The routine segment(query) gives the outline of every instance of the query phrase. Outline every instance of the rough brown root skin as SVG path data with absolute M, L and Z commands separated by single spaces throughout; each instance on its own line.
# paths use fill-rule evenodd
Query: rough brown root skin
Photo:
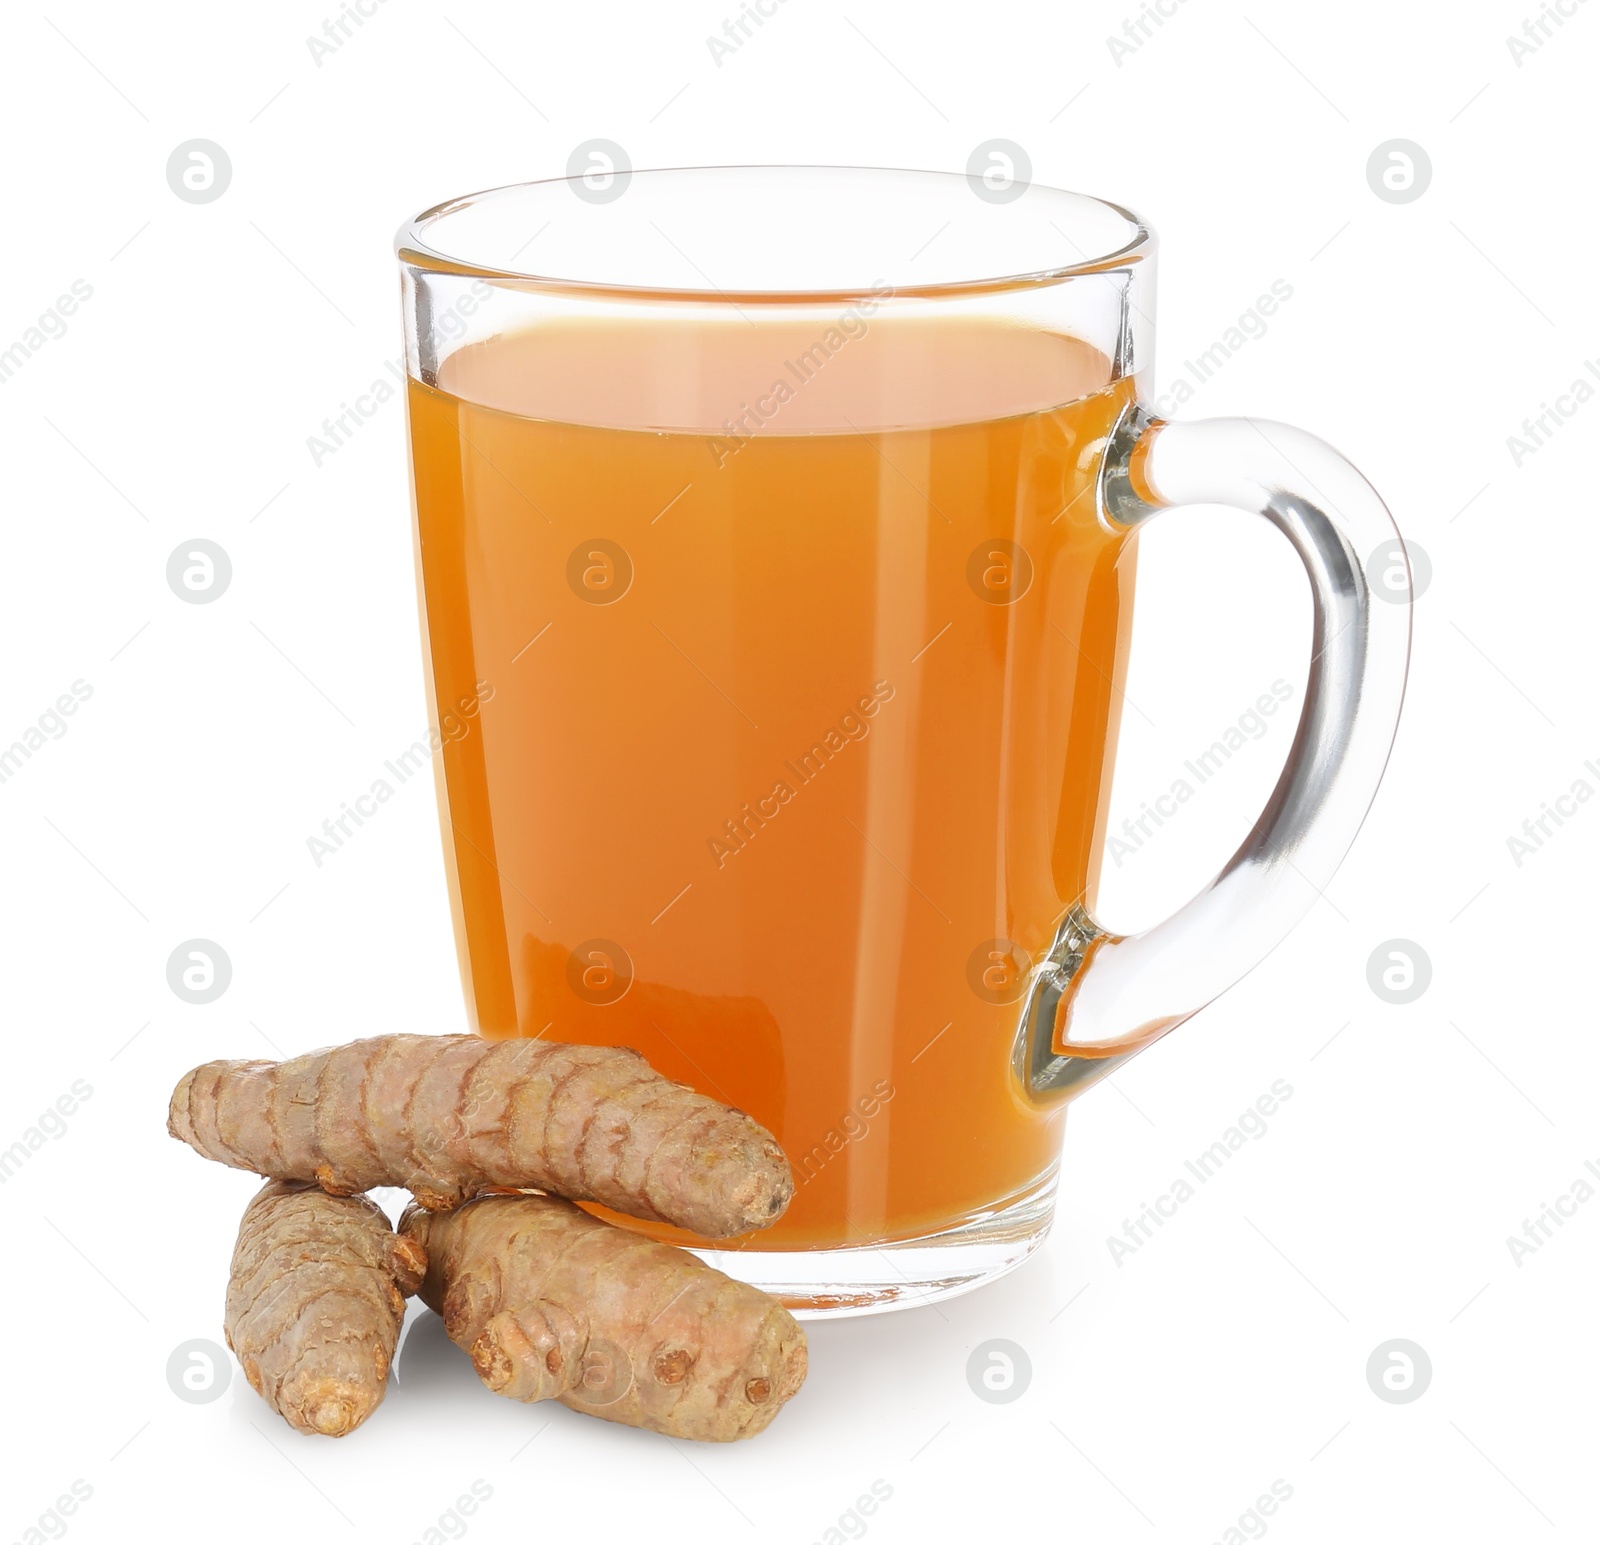
M 381 1402 L 404 1313 L 404 1295 L 417 1291 L 426 1269 L 426 1254 L 418 1239 L 394 1235 L 382 1211 L 365 1198 L 339 1198 L 303 1184 L 271 1181 L 254 1196 L 241 1221 L 228 1287 L 224 1332 L 251 1385 L 291 1426 L 304 1433 L 341 1437 L 358 1427 Z
M 429 1209 L 445 1210 L 489 1188 L 536 1189 L 607 1206 L 625 1214 L 674 1224 L 709 1238 L 726 1238 L 774 1223 L 793 1196 L 792 1174 L 776 1139 L 747 1115 L 656 1074 L 638 1053 L 620 1048 L 574 1046 L 526 1039 L 491 1042 L 472 1036 L 391 1035 L 365 1040 L 281 1062 L 214 1062 L 190 1071 L 176 1086 L 169 1109 L 169 1132 L 208 1158 L 275 1178 L 313 1182 L 332 1195 L 355 1195 L 379 1185 L 406 1187 Z
M 672 1436 L 701 1441 L 726 1441 L 752 1436 L 765 1428 L 805 1379 L 805 1334 L 785 1308 L 759 1290 L 725 1276 L 687 1252 L 603 1222 L 567 1202 L 552 1197 L 483 1197 L 447 1214 L 409 1206 L 400 1223 L 401 1235 L 424 1244 L 429 1264 L 419 1295 L 444 1317 L 449 1338 L 469 1352 L 483 1382 L 497 1393 L 528 1402 L 554 1398 L 578 1411 Z

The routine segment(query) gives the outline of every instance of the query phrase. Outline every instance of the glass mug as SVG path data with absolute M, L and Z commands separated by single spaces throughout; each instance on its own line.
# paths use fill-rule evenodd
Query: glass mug
M 778 1135 L 795 1170 L 795 1200 L 771 1230 L 715 1243 L 633 1221 L 812 1313 L 862 1312 L 965 1291 L 1020 1264 L 1049 1228 L 1066 1102 L 1202 1007 L 1252 967 L 1304 913 L 1343 857 L 1376 790 L 1395 732 L 1409 653 L 1409 605 L 1374 604 L 1362 559 L 1399 542 L 1384 505 L 1352 466 L 1307 433 L 1245 418 L 1167 424 L 1146 408 L 1156 243 L 1145 223 L 1117 205 L 1041 186 L 926 172 L 794 167 L 624 171 L 613 165 L 586 175 L 497 189 L 430 208 L 400 231 L 419 584 L 448 878 L 469 1015 L 478 1033 L 637 1047 L 660 1072 L 744 1109 Z M 1283 776 L 1252 833 L 1216 879 L 1166 922 L 1132 937 L 1108 935 L 1092 917 L 1132 618 L 1136 531 L 1161 510 L 1199 502 L 1260 512 L 1295 545 L 1311 582 L 1314 644 L 1303 711 Z

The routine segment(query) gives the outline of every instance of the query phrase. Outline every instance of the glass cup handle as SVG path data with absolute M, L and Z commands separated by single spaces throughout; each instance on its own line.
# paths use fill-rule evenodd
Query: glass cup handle
M 1072 908 L 1031 980 L 1015 1056 L 1017 1075 L 1035 1099 L 1052 1101 L 1078 1094 L 1191 1016 L 1253 968 L 1309 910 L 1344 858 L 1373 799 L 1394 740 L 1406 679 L 1410 644 L 1410 571 L 1406 561 L 1406 587 L 1375 598 L 1363 565 L 1368 554 L 1405 550 L 1387 508 L 1359 471 L 1324 442 L 1291 426 L 1243 417 L 1171 424 L 1134 406 L 1111 438 L 1101 489 L 1103 513 L 1116 526 L 1129 530 L 1174 505 L 1221 504 L 1262 514 L 1290 540 L 1304 563 L 1313 599 L 1313 646 L 1302 713 L 1283 773 L 1253 830 L 1218 875 L 1179 911 L 1143 933 L 1117 937 L 1100 928 L 1081 906 Z

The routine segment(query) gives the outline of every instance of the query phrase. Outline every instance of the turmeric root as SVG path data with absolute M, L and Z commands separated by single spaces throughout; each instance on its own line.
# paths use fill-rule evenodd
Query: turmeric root
M 394 1235 L 381 1209 L 365 1198 L 334 1198 L 313 1187 L 273 1180 L 258 1192 L 245 1211 L 234 1252 L 225 1311 L 225 1337 L 253 1388 L 298 1431 L 340 1437 L 359 1427 L 381 1401 L 404 1313 L 404 1295 L 417 1291 L 427 1259 L 419 1241 Z
M 492 1042 L 473 1036 L 389 1035 L 277 1063 L 218 1061 L 194 1069 L 179 1082 L 169 1106 L 169 1131 L 207 1157 L 274 1178 L 314 1181 L 333 1195 L 351 1195 L 379 1185 L 406 1186 L 426 1208 L 447 1209 L 487 1188 L 541 1189 L 719 1239 L 768 1225 L 782 1213 L 792 1195 L 793 1179 L 776 1139 L 743 1113 L 659 1076 L 636 1051 L 517 1039 Z
M 483 1197 L 447 1214 L 407 1207 L 400 1233 L 424 1246 L 430 1263 L 419 1296 L 443 1318 L 449 1338 L 468 1351 L 483 1382 L 495 1392 L 526 1402 L 550 1399 L 614 1422 L 705 1442 L 749 1437 L 765 1428 L 806 1377 L 807 1347 L 801 1327 L 775 1299 L 702 1263 L 696 1256 L 604 1222 L 555 1197 Z

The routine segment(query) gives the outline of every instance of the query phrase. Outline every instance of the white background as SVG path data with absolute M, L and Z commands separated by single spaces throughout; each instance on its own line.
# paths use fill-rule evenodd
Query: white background
M 1599 807 L 1587 804 L 1519 867 L 1505 841 L 1600 758 L 1593 688 L 1593 403 L 1517 467 L 1506 442 L 1600 351 L 1591 263 L 1597 3 L 1516 62 L 1525 2 L 1307 5 L 1189 0 L 1119 64 L 1107 46 L 1136 3 L 838 6 L 793 0 L 719 68 L 705 42 L 730 13 L 718 3 L 558 7 L 388 0 L 319 68 L 305 42 L 330 14 L 318 5 L 52 5 L 8 20 L 0 349 L 81 279 L 94 296 L 0 388 L 2 744 L 82 680 L 94 695 L 0 790 L 8 1066 L 0 1080 L 0 1148 L 82 1079 L 93 1094 L 6 1182 L 4 1541 L 21 1539 L 75 1479 L 93 1493 L 64 1523 L 73 1539 L 421 1540 L 476 1479 L 493 1494 L 464 1524 L 472 1539 L 821 1540 L 877 1479 L 893 1497 L 849 1530 L 889 1542 L 1033 1533 L 1109 1541 L 1219 1541 L 1278 1479 L 1293 1497 L 1246 1530 L 1287 1541 L 1594 1539 L 1597 1198 L 1518 1265 L 1505 1242 L 1600 1158 L 1591 977 Z M 810 1382 L 764 1437 L 701 1449 L 488 1395 L 429 1315 L 414 1319 L 386 1405 L 342 1443 L 295 1436 L 236 1377 L 215 1404 L 180 1402 L 164 1371 L 175 1346 L 219 1335 L 224 1270 L 250 1178 L 197 1160 L 163 1134 L 167 1091 L 199 1059 L 296 1051 L 360 1033 L 463 1025 L 432 797 L 417 780 L 319 871 L 304 841 L 423 727 L 402 416 L 397 399 L 318 469 L 305 442 L 400 349 L 392 232 L 405 216 L 452 193 L 564 171 L 570 148 L 596 135 L 622 142 L 637 165 L 810 160 L 962 169 L 978 142 L 1001 135 L 1027 147 L 1036 179 L 1124 200 L 1163 235 L 1158 388 L 1280 278 L 1294 297 L 1185 411 L 1261 413 L 1315 429 L 1368 473 L 1434 570 L 1417 610 L 1410 693 L 1390 773 L 1354 853 L 1309 919 L 1247 982 L 1074 1110 L 1055 1233 L 1026 1268 L 989 1290 L 936 1307 L 813 1328 Z M 1290 554 L 1242 517 L 1184 512 L 1147 537 L 1118 805 L 1135 812 L 1278 677 L 1303 686 L 1307 601 Z M 1286 715 L 1106 883 L 1109 922 L 1154 921 L 1223 859 L 1269 790 L 1289 738 Z M 1106 1242 L 1279 1078 L 1294 1090 L 1260 1137 L 1120 1265 Z M 235 977 L 210 1006 L 180 1003 L 164 979 L 172 948 L 198 935 L 224 944 Z M 227 549 L 234 579 L 216 605 L 183 605 L 165 583 L 168 554 L 195 536 Z M 234 179 L 216 203 L 185 204 L 166 185 L 168 153 L 196 136 L 226 147 Z M 1434 170 L 1424 197 L 1395 206 L 1370 191 L 1367 156 L 1394 136 L 1422 144 Z M 1380 1401 L 1365 1378 L 1369 1353 L 1396 1337 L 1427 1350 L 1432 1384 L 1411 1404 Z M 1368 988 L 1368 956 L 1388 939 L 1415 940 L 1432 962 L 1429 990 L 1399 1007 Z M 1032 1381 L 1011 1404 L 976 1399 L 965 1373 L 973 1348 L 999 1337 L 1026 1349 Z

